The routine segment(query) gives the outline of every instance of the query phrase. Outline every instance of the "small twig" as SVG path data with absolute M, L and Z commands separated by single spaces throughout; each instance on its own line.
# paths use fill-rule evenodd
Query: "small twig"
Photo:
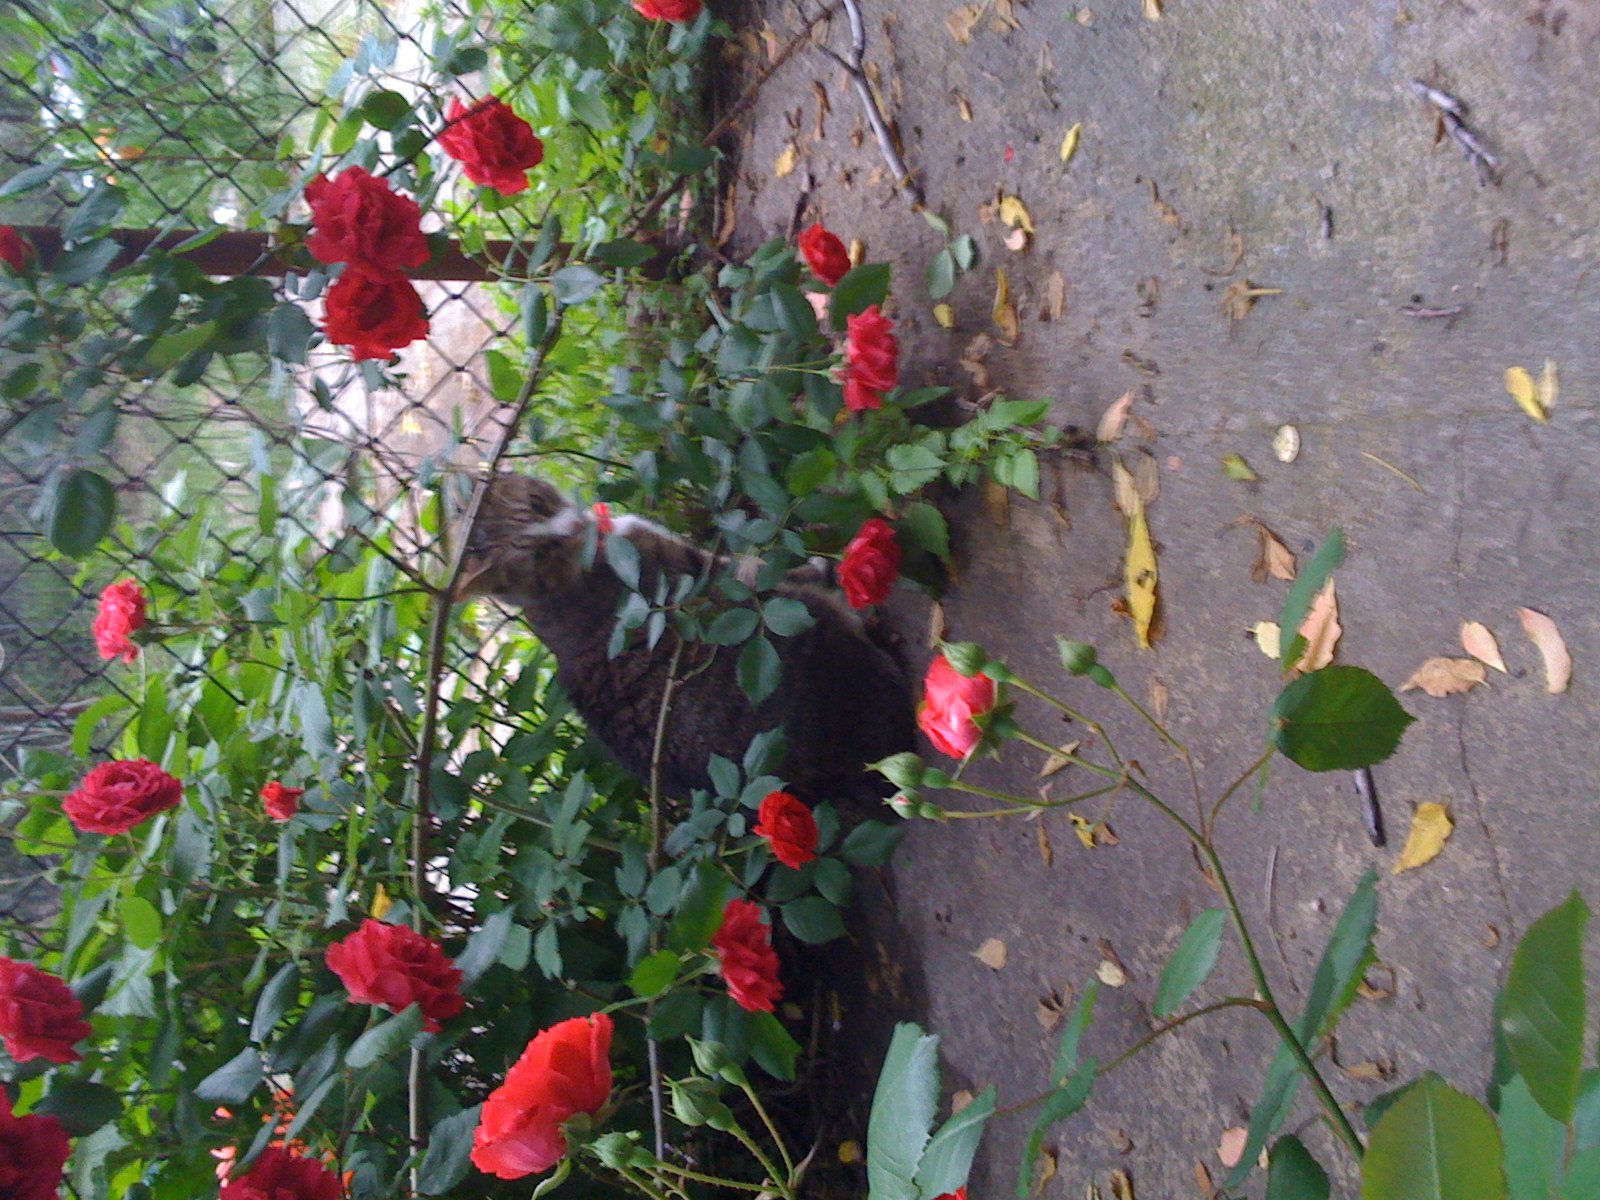
M 1465 305 L 1457 305 L 1449 307 L 1432 307 L 1416 305 L 1406 305 L 1399 310 L 1404 315 L 1418 319 L 1435 319 L 1452 318 L 1464 312 Z
M 1420 493 L 1425 493 L 1425 489 L 1411 476 L 1397 467 L 1378 456 L 1362 450 L 1361 455 L 1375 462 L 1396 474 L 1409 483 Z
M 1437 109 L 1444 127 L 1477 171 L 1480 183 L 1499 184 L 1499 161 L 1482 143 L 1477 136 L 1465 123 L 1466 106 L 1458 99 L 1418 80 L 1413 80 L 1410 85 L 1414 93 Z
M 1370 768 L 1362 767 L 1353 772 L 1353 780 L 1356 792 L 1363 802 L 1365 820 L 1369 838 L 1374 846 L 1381 847 L 1386 844 L 1386 836 L 1381 808 L 1377 796 Z
M 896 185 L 911 201 L 914 208 L 920 210 L 925 202 L 924 194 L 905 163 L 876 99 L 866 73 L 863 60 L 866 44 L 864 19 L 856 0 L 842 0 L 850 24 L 851 42 L 848 58 L 826 47 L 819 47 L 849 74 L 864 105 L 868 119 L 886 161 L 895 177 Z

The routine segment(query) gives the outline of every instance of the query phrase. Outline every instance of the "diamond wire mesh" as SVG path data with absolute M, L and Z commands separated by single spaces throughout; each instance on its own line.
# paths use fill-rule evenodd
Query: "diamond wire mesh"
M 401 387 L 381 387 L 330 347 L 312 351 L 308 364 L 292 371 L 259 355 L 214 364 L 198 384 L 179 388 L 166 379 L 126 386 L 119 397 L 117 432 L 98 460 L 135 532 L 118 532 L 81 566 L 49 550 L 35 502 L 61 451 L 31 444 L 14 420 L 0 429 L 0 774 L 28 747 L 62 748 L 96 696 L 124 686 L 126 668 L 102 661 L 88 633 L 99 589 L 116 579 L 162 572 L 167 583 L 184 590 L 185 572 L 160 554 L 153 530 L 182 523 L 188 497 L 206 493 L 232 511 L 232 520 L 204 534 L 208 554 L 243 555 L 263 569 L 277 553 L 271 539 L 247 528 L 248 478 L 254 454 L 280 463 L 293 448 L 319 447 L 295 466 L 310 503 L 299 519 L 304 534 L 330 547 L 357 516 L 376 514 L 364 537 L 393 537 L 393 553 L 414 563 L 432 548 L 421 519 L 418 473 L 449 462 L 472 468 L 500 431 L 501 410 L 492 399 L 481 353 L 509 328 L 488 284 L 419 284 L 433 325 L 427 339 L 402 352 Z M 308 132 L 341 63 L 373 44 L 394 55 L 384 85 L 403 88 L 433 28 L 484 25 L 468 3 L 424 6 L 413 0 L 13 0 L 15 18 L 0 24 L 0 177 L 61 156 L 70 167 L 49 190 L 0 199 L 0 224 L 47 226 L 64 224 L 96 179 L 114 179 L 130 196 L 118 225 L 136 229 L 258 228 L 275 217 L 272 200 L 305 157 Z M 115 294 L 85 312 L 90 324 L 126 321 Z M 193 670 L 154 646 L 145 652 L 144 670 Z M 279 298 L 293 293 L 293 277 L 275 284 Z M 506 227 L 495 236 L 518 238 L 528 231 Z M 115 734 L 101 725 L 96 746 Z

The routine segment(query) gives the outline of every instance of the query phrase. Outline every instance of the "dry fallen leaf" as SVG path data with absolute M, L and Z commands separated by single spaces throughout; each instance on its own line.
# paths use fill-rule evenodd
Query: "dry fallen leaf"
M 1149 686 L 1149 706 L 1158 721 L 1165 722 L 1170 703 L 1171 695 L 1170 689 L 1159 679 L 1151 679 Z
M 1301 439 L 1298 429 L 1292 425 L 1284 424 L 1276 431 L 1273 441 L 1274 454 L 1282 463 L 1293 463 L 1300 453 Z
M 1140 647 L 1149 649 L 1152 644 L 1152 626 L 1156 617 L 1158 576 L 1156 558 L 1143 508 L 1141 504 L 1129 520 L 1129 538 L 1125 574 L 1128 602 Z
M 1480 938 L 1480 944 L 1487 949 L 1494 949 L 1498 947 L 1501 941 L 1501 935 L 1498 927 L 1492 924 L 1486 924 L 1484 933 Z
M 1131 471 L 1135 491 L 1146 508 L 1153 504 L 1160 495 L 1160 482 L 1159 465 L 1153 455 L 1141 448 L 1130 454 Z
M 1113 1170 L 1111 1174 L 1111 1189 L 1114 1200 L 1135 1200 L 1133 1188 L 1130 1177 L 1126 1171 L 1119 1168 Z M 1147 0 L 1147 2 L 1154 2 L 1154 0 Z
M 865 258 L 865 249 L 864 242 L 858 238 L 852 238 L 848 247 L 848 257 L 852 268 L 861 266 Z
M 1048 1148 L 1041 1151 L 1039 1160 L 1035 1166 L 1033 1189 L 1035 1194 L 1040 1193 L 1046 1184 L 1056 1176 L 1058 1170 L 1057 1151 Z
M 985 14 L 989 3 L 966 5 L 947 15 L 945 24 L 952 37 L 960 44 L 965 45 L 969 43 L 976 28 Z
M 1002 195 L 999 201 L 999 216 L 1006 225 L 1015 228 L 1020 228 L 1030 234 L 1037 232 L 1030 213 L 1019 197 L 1008 195 Z
M 1221 1135 L 1216 1153 L 1219 1160 L 1224 1166 L 1232 1168 L 1239 1162 L 1248 1140 L 1248 1130 L 1240 1125 L 1226 1130 Z
M 989 387 L 989 376 L 985 364 L 985 360 L 993 344 L 993 339 L 987 334 L 977 334 L 963 351 L 959 361 L 962 367 L 972 379 L 974 386 L 981 391 L 987 391 Z
M 793 172 L 799 161 L 799 150 L 795 143 L 789 142 L 777 158 L 774 169 L 774 175 L 779 178 L 785 177 Z
M 1101 820 L 1094 824 L 1094 835 L 1096 846 L 1102 846 L 1109 845 L 1114 846 L 1120 844 L 1120 839 L 1105 821 Z
M 1059 320 L 1064 311 L 1065 299 L 1065 282 L 1062 273 L 1058 270 L 1053 271 L 1046 284 L 1046 300 L 1042 314 L 1042 319 Z
M 1096 437 L 1099 442 L 1106 443 L 1114 441 L 1121 437 L 1127 422 L 1130 408 L 1134 398 L 1134 392 L 1130 389 L 1109 405 L 1100 418 L 1096 430 Z
M 1068 131 L 1064 138 L 1060 150 L 1060 161 L 1064 164 L 1070 162 L 1078 148 L 1081 132 L 1081 122 L 1074 124 Z
M 1159 21 L 1162 16 L 1162 0 L 1143 0 L 1142 5 L 1143 14 L 1146 19 L 1152 21 Z
M 1401 686 L 1401 691 L 1419 688 L 1431 697 L 1440 698 L 1467 691 L 1485 681 L 1486 671 L 1485 664 L 1475 659 L 1435 657 L 1424 662 Z
M 1258 533 L 1259 545 L 1258 558 L 1251 571 L 1253 582 L 1263 583 L 1269 576 L 1282 581 L 1294 581 L 1297 573 L 1297 563 L 1295 555 L 1271 530 L 1259 521 L 1252 522 Z
M 1118 1152 L 1125 1155 L 1131 1152 L 1134 1147 L 1134 1143 L 1124 1130 L 1117 1128 L 1110 1131 L 1108 1136 Z
M 1093 850 L 1095 846 L 1095 827 L 1090 821 L 1076 813 L 1069 813 L 1069 818 L 1073 825 L 1075 833 L 1084 848 Z
M 974 1101 L 975 1097 L 971 1090 L 961 1089 L 954 1093 L 951 1098 L 951 1116 L 955 1115 L 967 1107 Z
M 1036 825 L 1037 844 L 1045 867 L 1053 867 L 1053 850 L 1047 830 L 1044 824 L 1041 822 Z
M 1445 805 L 1435 802 L 1424 802 L 1416 809 L 1402 854 L 1392 870 L 1397 873 L 1423 865 L 1436 857 L 1453 831 L 1453 825 Z
M 993 970 L 998 971 L 1005 967 L 1007 960 L 1007 949 L 1004 941 L 997 938 L 989 938 L 971 955 Z
M 933 314 L 938 324 L 944 329 L 954 329 L 955 319 L 952 307 L 946 303 L 934 304 Z
M 1016 308 L 1010 297 L 1009 281 L 1004 268 L 996 268 L 996 290 L 991 312 L 992 318 L 1001 331 L 998 339 L 1003 345 L 1014 346 L 1020 335 L 1020 324 Z
M 1038 778 L 1046 778 L 1058 772 L 1072 762 L 1072 758 L 1081 744 L 1078 740 L 1074 740 L 1061 746 L 1055 751 L 1050 754 L 1038 774 Z
M 969 101 L 964 95 L 957 93 L 955 97 L 959 114 L 963 121 L 970 122 L 974 120 L 973 110 Z
M 984 508 L 991 522 L 1000 528 L 1008 528 L 1010 516 L 1010 489 L 987 475 L 981 485 Z
M 1035 1011 L 1036 1019 L 1042 1030 L 1047 1033 L 1053 1031 L 1060 1023 L 1064 1015 L 1062 1007 L 1058 1002 L 1053 1003 L 1049 1000 L 1042 999 L 1037 1002 Z
M 1554 407 L 1559 395 L 1559 387 L 1557 367 L 1554 360 L 1546 358 L 1536 386 L 1536 398 L 1547 415 Z
M 1194 1165 L 1194 1171 L 1197 1187 L 1203 1200 L 1213 1200 L 1216 1194 L 1214 1184 L 1209 1171 L 1203 1162 L 1196 1161 Z
M 1470 655 L 1502 673 L 1508 673 L 1494 634 L 1484 624 L 1477 622 L 1463 622 L 1461 629 L 1461 640 L 1463 647 Z
M 1262 297 L 1282 294 L 1283 288 L 1259 288 L 1247 279 L 1233 280 L 1224 291 L 1220 304 L 1224 315 L 1232 322 L 1238 322 L 1248 315 L 1257 300 Z
M 936 645 L 943 640 L 946 629 L 946 614 L 941 602 L 936 601 L 930 606 L 928 633 L 929 642 Z
M 1108 987 L 1119 988 L 1124 986 L 1127 982 L 1127 974 L 1121 965 L 1109 959 L 1104 959 L 1099 964 L 1096 970 L 1096 974 L 1100 981 Z
M 1520 366 L 1514 366 L 1505 370 L 1504 379 L 1506 389 L 1515 401 L 1532 419 L 1541 424 L 1547 423 L 1547 414 L 1537 395 L 1534 382 L 1529 372 Z
M 1261 652 L 1274 661 L 1280 658 L 1281 651 L 1281 632 L 1277 622 L 1259 621 L 1249 631 Z
M 1317 670 L 1331 663 L 1342 629 L 1339 623 L 1334 581 L 1330 579 L 1318 593 L 1298 633 L 1305 639 L 1305 649 L 1295 668 L 1303 672 Z
M 1518 608 L 1518 613 L 1523 629 L 1539 650 L 1544 661 L 1548 693 L 1555 694 L 1565 692 L 1570 681 L 1572 662 L 1564 641 L 1554 622 L 1546 615 L 1527 608 Z
M 1338 1064 L 1342 1072 L 1351 1079 L 1362 1081 L 1381 1081 L 1391 1078 L 1395 1071 L 1395 1063 L 1391 1060 L 1368 1060 L 1350 1065 Z

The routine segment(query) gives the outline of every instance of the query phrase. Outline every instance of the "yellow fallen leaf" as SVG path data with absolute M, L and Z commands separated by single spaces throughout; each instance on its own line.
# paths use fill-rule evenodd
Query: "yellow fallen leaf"
M 1099 964 L 1096 970 L 1096 974 L 1100 981 L 1109 987 L 1119 988 L 1125 985 L 1127 981 L 1127 976 L 1121 965 L 1109 959 L 1104 959 Z
M 848 247 L 848 257 L 852 268 L 860 266 L 865 258 L 865 247 L 861 239 L 853 237 Z
M 1250 632 L 1262 653 L 1274 660 L 1279 659 L 1281 652 L 1281 632 L 1277 622 L 1261 621 L 1251 627 Z
M 1466 652 L 1489 666 L 1503 673 L 1508 673 L 1495 637 L 1489 629 L 1481 623 L 1468 621 L 1461 625 L 1461 642 Z
M 1331 663 L 1342 629 L 1339 623 L 1334 581 L 1330 579 L 1318 593 L 1299 631 L 1300 636 L 1305 639 L 1305 649 L 1295 668 L 1303 672 L 1317 670 Z
M 1259 477 L 1242 456 L 1236 453 L 1231 453 L 1224 456 L 1221 461 L 1225 473 L 1229 478 L 1244 482 L 1256 482 Z
M 970 122 L 974 121 L 974 116 L 972 107 L 969 101 L 965 96 L 958 93 L 956 99 L 958 107 L 958 111 L 963 121 Z
M 1113 1170 L 1111 1174 L 1111 1187 L 1113 1200 L 1135 1200 L 1131 1178 L 1125 1170 L 1119 1168 Z
M 379 883 L 376 887 L 370 909 L 371 916 L 380 922 L 393 906 L 394 902 L 387 892 L 383 884 Z
M 955 324 L 954 311 L 948 303 L 940 303 L 933 306 L 933 314 L 938 324 L 945 329 L 953 329 Z
M 988 938 L 976 951 L 972 952 L 973 956 L 985 965 L 996 971 L 1003 969 L 1007 961 L 1007 951 L 1006 944 L 999 938 Z
M 1505 387 L 1514 400 L 1532 419 L 1541 424 L 1547 423 L 1547 415 L 1537 396 L 1533 379 L 1527 370 L 1519 366 L 1514 366 L 1506 370 L 1504 375 Z
M 1130 516 L 1129 541 L 1126 565 L 1127 599 L 1141 648 L 1151 648 L 1151 626 L 1156 613 L 1158 576 L 1156 558 L 1142 504 Z
M 1423 865 L 1436 857 L 1453 831 L 1453 824 L 1444 805 L 1434 802 L 1425 802 L 1419 805 L 1414 815 L 1404 848 L 1393 869 L 1397 873 Z
M 1081 743 L 1076 739 L 1061 746 L 1050 754 L 1038 774 L 1041 779 L 1051 776 L 1070 764 Z
M 1554 694 L 1565 692 L 1570 681 L 1572 661 L 1563 639 L 1553 620 L 1546 615 L 1527 608 L 1518 608 L 1518 616 L 1524 630 L 1539 650 L 1544 661 L 1548 692 Z
M 1125 428 L 1135 393 L 1130 389 L 1109 405 L 1100 418 L 1097 426 L 1096 437 L 1099 442 L 1111 442 L 1120 438 Z
M 1014 228 L 1019 227 L 1031 235 L 1036 232 L 1030 213 L 1019 197 L 1004 194 L 999 201 L 999 216 L 1005 224 Z
M 799 161 L 799 148 L 791 141 L 785 147 L 775 163 L 774 172 L 775 177 L 782 178 L 787 176 L 793 172 Z
M 1066 134 L 1060 149 L 1060 161 L 1064 164 L 1070 162 L 1078 148 L 1081 132 L 1081 122 L 1074 124 Z
M 1074 827 L 1074 831 L 1080 842 L 1087 849 L 1095 849 L 1094 824 L 1077 813 L 1068 813 L 1069 817 Z
M 1431 697 L 1440 698 L 1467 691 L 1485 681 L 1486 671 L 1485 664 L 1475 659 L 1435 657 L 1424 662 L 1401 687 L 1401 692 L 1419 688 Z
M 996 290 L 991 312 L 992 318 L 1001 331 L 998 341 L 1006 345 L 1015 345 L 1020 335 L 1020 323 L 1016 309 L 1010 297 L 1009 281 L 1004 268 L 996 268 Z
M 1536 388 L 1536 398 L 1547 415 L 1554 407 L 1559 395 L 1559 387 L 1557 366 L 1554 360 L 1546 358 Z

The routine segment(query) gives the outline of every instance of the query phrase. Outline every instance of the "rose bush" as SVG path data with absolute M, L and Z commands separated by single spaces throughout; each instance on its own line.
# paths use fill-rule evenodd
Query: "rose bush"
M 995 707 L 996 683 L 985 675 L 962 676 L 942 653 L 931 660 L 925 676 L 923 700 L 918 710 L 918 724 L 938 750 L 954 758 L 964 758 L 981 740 L 983 733 L 973 719 Z
M 503 1179 L 516 1179 L 550 1169 L 569 1150 L 560 1126 L 577 1113 L 597 1113 L 605 1103 L 613 1086 L 610 1056 L 614 1020 L 606 1013 L 564 1020 L 534 1036 L 503 1082 L 485 1101 L 473 1139 L 471 1160 L 479 1169 Z
M 851 268 L 849 254 L 841 239 L 818 223 L 811 226 L 801 233 L 798 243 L 801 254 L 808 267 L 819 280 L 831 287 L 836 285 Z
M 894 322 L 883 314 L 875 303 L 860 313 L 849 316 L 847 323 L 846 364 L 841 375 L 845 406 L 851 412 L 881 408 L 885 393 L 894 389 L 898 381 L 898 341 L 893 335 Z
M 392 282 L 406 279 L 407 273 L 425 264 L 431 255 L 420 227 L 421 209 L 413 199 L 395 193 L 385 179 L 376 177 L 360 166 L 351 166 L 332 179 L 320 173 L 306 184 L 305 195 L 312 217 L 313 229 L 305 248 L 323 263 L 344 263 L 361 271 L 368 279 Z
M 779 959 L 771 944 L 769 928 L 762 919 L 760 906 L 751 901 L 735 898 L 726 905 L 721 925 L 712 940 L 729 994 L 739 1006 L 749 1011 L 772 1012 L 783 991 L 779 977 Z
M 435 942 L 405 925 L 387 924 L 368 917 L 357 931 L 326 950 L 326 963 L 345 984 L 352 1002 L 377 1005 L 397 1014 L 416 1002 L 424 1015 L 424 1030 L 438 1033 L 442 1022 L 456 1016 L 466 1004 L 460 993 L 461 974 Z
M 146 759 L 113 761 L 94 767 L 62 803 L 63 812 L 80 831 L 107 834 L 123 833 L 158 813 L 179 805 L 183 795 L 183 783 Z
M 90 1036 L 93 1027 L 82 1019 L 82 1003 L 62 980 L 28 963 L 0 956 L 0 1034 L 8 1054 L 19 1063 L 40 1057 L 57 1064 L 79 1061 L 83 1057 L 75 1048 L 76 1043 Z
M 387 360 L 396 351 L 427 335 L 429 324 L 420 295 L 407 279 L 385 280 L 372 277 L 355 268 L 346 268 L 326 295 L 324 331 L 330 342 L 351 347 L 354 360 L 372 359 Z
M 281 822 L 291 820 L 298 810 L 300 797 L 304 795 L 306 789 L 287 786 L 275 780 L 263 786 L 260 796 L 264 803 L 264 808 L 271 819 Z
M 888 597 L 899 575 L 902 551 L 890 525 L 880 518 L 870 518 L 847 546 L 838 572 L 839 582 L 851 607 L 860 608 L 883 603 Z
M 27 244 L 12 226 L 0 226 L 0 260 L 14 272 L 21 273 L 26 269 L 32 252 Z
M 767 840 L 775 857 L 787 867 L 798 868 L 816 858 L 818 827 L 813 813 L 805 804 L 789 793 L 778 791 L 767 794 L 758 810 L 758 822 L 752 832 Z
M 632 6 L 636 12 L 648 19 L 676 23 L 685 23 L 694 19 L 702 9 L 702 0 L 633 0 Z
M 53 1116 L 41 1115 L 14 1116 L 12 1102 L 5 1090 L 0 1088 L 0 1196 L 8 1200 L 57 1200 L 66 1162 L 71 1149 L 68 1137 L 59 1121 Z
M 108 660 L 120 658 L 125 662 L 133 662 L 138 657 L 138 647 L 130 639 L 130 635 L 145 626 L 147 621 L 147 602 L 142 588 L 132 578 L 109 584 L 101 593 L 97 613 L 92 626 L 92 632 L 99 654 Z
M 503 195 L 511 195 L 528 188 L 527 171 L 543 162 L 544 146 L 527 122 L 496 96 L 489 96 L 468 107 L 458 98 L 453 98 L 447 115 L 447 124 L 437 138 L 442 149 L 461 164 L 467 177 L 474 182 L 494 189 Z
M 268 1145 L 259 1154 L 248 1171 L 235 1178 L 231 1176 L 221 1186 L 219 1200 L 343 1200 L 344 1190 L 339 1175 L 317 1159 L 308 1156 L 291 1147 Z

